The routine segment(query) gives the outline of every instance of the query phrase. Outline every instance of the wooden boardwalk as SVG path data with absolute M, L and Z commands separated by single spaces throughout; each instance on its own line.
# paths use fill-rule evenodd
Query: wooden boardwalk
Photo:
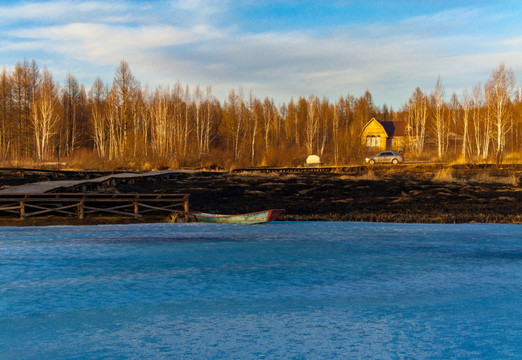
M 46 181 L 26 184 L 12 187 L 0 190 L 0 194 L 31 194 L 55 192 L 73 192 L 77 191 L 84 192 L 95 189 L 104 184 L 114 184 L 118 182 L 126 182 L 135 181 L 141 179 L 160 177 L 167 178 L 172 175 L 180 173 L 194 173 L 194 170 L 165 170 L 161 171 L 153 171 L 145 173 L 126 173 L 112 174 L 92 179 L 70 180 Z
M 91 192 L 85 193 L 107 185 L 114 185 L 119 182 L 130 182 L 152 178 L 166 178 L 181 173 L 191 173 L 196 172 L 191 170 L 167 170 L 142 173 L 120 173 L 103 176 L 92 179 L 45 181 L 25 184 L 4 189 L 0 191 L 0 216 L 15 216 L 21 219 L 36 216 L 72 216 L 82 220 L 88 214 L 99 214 L 139 218 L 146 214 L 178 214 L 186 219 L 186 215 L 189 210 L 189 194 L 111 194 Z
M 245 168 L 239 168 L 230 171 L 234 173 L 249 172 L 272 173 L 329 173 L 338 172 L 349 173 L 358 172 L 367 169 L 369 165 L 353 165 L 349 166 L 319 166 L 297 167 L 267 167 Z

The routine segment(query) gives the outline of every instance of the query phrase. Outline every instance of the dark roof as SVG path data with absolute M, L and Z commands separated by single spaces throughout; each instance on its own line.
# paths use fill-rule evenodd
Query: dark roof
M 381 121 L 377 119 L 376 119 L 383 127 L 389 137 L 406 136 L 406 122 L 402 121 Z

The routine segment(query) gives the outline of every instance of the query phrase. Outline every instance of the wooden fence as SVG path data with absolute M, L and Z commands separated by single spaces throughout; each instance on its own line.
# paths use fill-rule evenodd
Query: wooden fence
M 65 216 L 74 216 L 82 220 L 88 214 L 99 213 L 122 216 L 141 217 L 146 213 L 163 214 L 186 214 L 189 210 L 189 194 L 114 194 L 88 193 L 42 193 L 30 194 L 20 193 L 18 194 L 0 194 L 0 215 L 18 215 L 21 219 L 36 216 L 48 215 Z

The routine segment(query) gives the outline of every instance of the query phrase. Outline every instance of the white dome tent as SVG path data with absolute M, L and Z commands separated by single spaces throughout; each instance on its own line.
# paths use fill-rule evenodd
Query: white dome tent
M 306 160 L 306 165 L 309 166 L 318 166 L 321 164 L 320 157 L 316 155 L 309 155 Z

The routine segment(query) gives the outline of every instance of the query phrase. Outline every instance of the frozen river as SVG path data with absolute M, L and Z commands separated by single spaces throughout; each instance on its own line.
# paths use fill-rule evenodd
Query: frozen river
M 276 222 L 259 226 L 200 224 L 156 224 L 109 226 L 0 228 L 0 359 L 90 359 L 95 358 L 242 359 L 301 358 L 305 359 L 386 358 L 522 358 L 522 225 L 436 225 L 333 222 Z

